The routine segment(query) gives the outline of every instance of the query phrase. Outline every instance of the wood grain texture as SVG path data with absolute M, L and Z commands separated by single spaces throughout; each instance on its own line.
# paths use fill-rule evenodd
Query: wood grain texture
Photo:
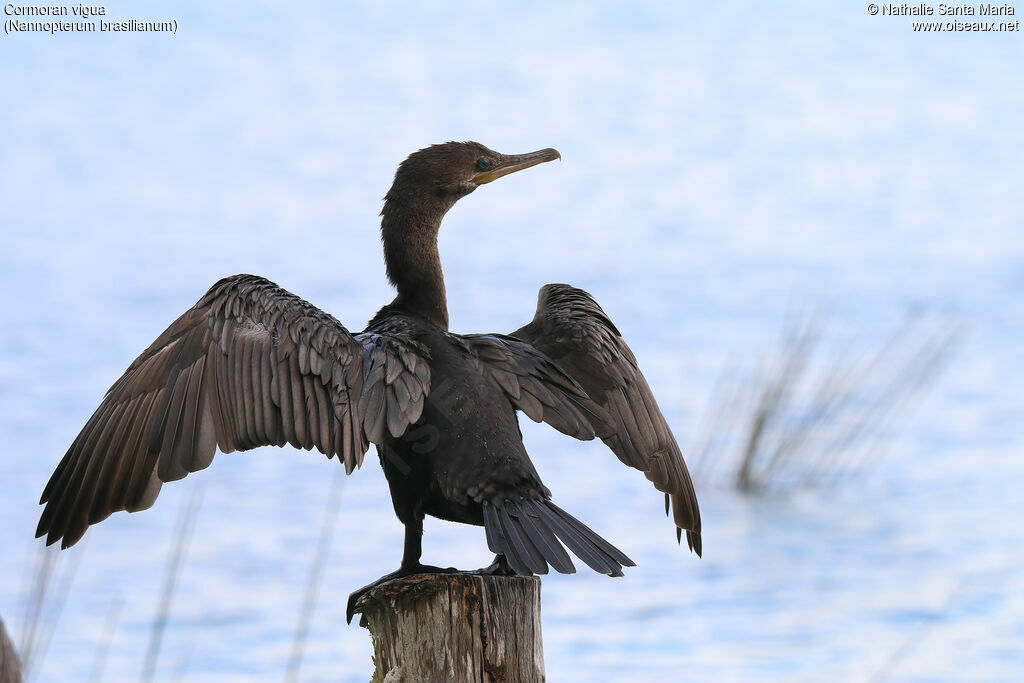
M 2 619 L 0 619 L 0 683 L 21 683 L 22 679 L 21 670 L 21 663 L 16 651 L 5 629 Z
M 540 615 L 540 580 L 536 577 L 499 577 L 461 574 L 422 574 L 389 581 L 372 590 L 357 603 L 356 610 L 363 614 L 360 624 L 369 630 L 373 641 L 375 669 L 372 681 L 378 683 L 453 681 L 469 683 L 538 683 L 545 680 Z

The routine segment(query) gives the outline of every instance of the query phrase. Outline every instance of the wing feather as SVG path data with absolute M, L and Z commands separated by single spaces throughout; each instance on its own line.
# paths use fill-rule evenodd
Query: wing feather
M 478 335 L 450 335 L 452 342 L 460 345 L 477 360 L 481 373 L 505 393 L 512 405 L 536 422 L 546 422 L 560 431 L 576 438 L 587 440 L 595 438 L 593 423 L 603 423 L 606 419 L 604 410 L 593 401 L 579 384 L 548 357 L 529 344 L 510 336 L 495 334 Z
M 679 447 L 632 353 L 615 326 L 592 297 L 585 291 L 562 284 L 552 284 L 541 288 L 535 320 L 511 334 L 552 360 L 570 378 L 576 382 L 603 411 L 592 411 L 593 417 L 590 422 L 594 431 L 624 463 L 642 471 L 671 504 L 673 520 L 679 530 L 686 530 L 688 546 L 699 555 L 701 551 L 700 515 L 694 488 Z
M 411 326 L 394 320 L 374 330 L 369 346 L 366 333 L 354 336 L 333 317 L 263 278 L 240 274 L 220 281 L 155 340 L 111 387 L 53 473 L 40 498 L 45 506 L 36 532 L 51 544 L 61 539 L 63 548 L 75 543 L 90 525 L 119 510 L 137 511 L 153 504 L 163 482 L 179 479 L 210 464 L 218 447 L 224 452 L 288 443 L 307 450 L 315 447 L 328 456 L 339 455 L 349 473 L 361 464 L 370 441 L 378 443 L 388 435 L 397 437 L 418 418 L 430 384 L 429 354 L 417 340 Z
M 191 376 L 191 368 L 186 368 L 178 376 L 174 382 L 173 389 L 166 393 L 170 398 L 166 415 L 164 422 L 153 424 L 154 439 L 159 439 L 159 475 L 162 481 L 174 481 L 182 478 L 187 474 L 187 470 L 178 462 L 174 459 L 176 441 L 180 439 L 181 427 L 184 420 L 186 397 L 189 380 Z
M 92 516 L 104 518 L 114 510 L 126 509 L 128 492 L 133 466 L 136 461 L 136 457 L 156 401 L 155 393 L 137 397 L 136 413 L 121 451 L 111 454 L 117 460 L 115 477 L 107 497 L 98 497 Z

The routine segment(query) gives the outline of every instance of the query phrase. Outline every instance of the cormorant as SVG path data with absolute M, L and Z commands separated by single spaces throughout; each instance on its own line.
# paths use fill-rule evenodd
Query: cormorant
M 501 176 L 562 157 L 553 148 L 520 155 L 503 155 L 475 142 L 449 142 L 418 150 L 401 163 L 383 205 L 381 229 L 386 270 L 398 296 L 375 315 L 364 332 L 352 335 L 337 319 L 261 277 L 242 274 L 220 280 L 146 349 L 115 382 L 55 470 L 41 495 L 43 510 L 36 534 L 67 548 L 79 540 L 87 528 L 119 510 L 138 511 L 152 506 L 162 485 L 209 466 L 217 448 L 224 452 L 285 444 L 339 456 L 349 474 L 361 464 L 369 443 L 375 444 L 406 539 L 400 568 L 350 596 L 348 618 L 357 597 L 382 580 L 416 573 L 450 571 L 420 564 L 423 515 L 485 527 L 487 545 L 498 557 L 484 572 L 526 574 L 576 571 L 566 547 L 597 572 L 619 577 L 632 560 L 554 503 L 525 451 L 515 411 L 583 440 L 600 437 L 624 463 L 642 471 L 666 497 L 666 509 L 693 552 L 701 554 L 700 517 L 694 489 L 679 448 L 631 352 L 613 323 L 587 292 L 560 283 L 542 286 L 534 320 L 510 334 L 460 335 L 449 332 L 445 289 L 436 241 L 442 218 L 459 199 Z

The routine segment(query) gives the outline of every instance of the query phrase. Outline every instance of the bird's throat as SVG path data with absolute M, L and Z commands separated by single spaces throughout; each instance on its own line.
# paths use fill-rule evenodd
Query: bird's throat
M 448 317 L 445 287 L 437 242 L 438 231 L 443 214 L 419 213 L 412 214 L 402 211 L 389 211 L 386 205 L 382 220 L 382 237 L 385 261 L 388 278 L 396 287 L 398 294 L 392 305 L 395 309 L 421 317 L 441 329 L 448 330 Z

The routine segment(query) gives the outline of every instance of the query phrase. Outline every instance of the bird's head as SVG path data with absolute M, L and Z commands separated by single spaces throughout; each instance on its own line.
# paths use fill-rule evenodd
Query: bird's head
M 474 141 L 440 143 L 415 152 L 399 165 L 382 209 L 381 234 L 388 277 L 400 292 L 390 310 L 411 311 L 429 320 L 442 329 L 447 329 L 448 320 L 440 261 L 437 249 L 438 234 L 443 216 L 460 199 L 482 185 L 514 172 L 545 162 L 560 158 L 560 153 L 550 148 L 519 155 L 503 155 Z
M 524 154 L 507 155 L 496 152 L 477 142 L 468 141 L 436 144 L 413 153 L 399 166 L 391 189 L 385 199 L 390 200 L 412 195 L 421 201 L 431 199 L 438 200 L 449 208 L 460 198 L 474 191 L 477 187 L 509 174 L 545 162 L 560 158 L 559 151 L 549 148 Z

